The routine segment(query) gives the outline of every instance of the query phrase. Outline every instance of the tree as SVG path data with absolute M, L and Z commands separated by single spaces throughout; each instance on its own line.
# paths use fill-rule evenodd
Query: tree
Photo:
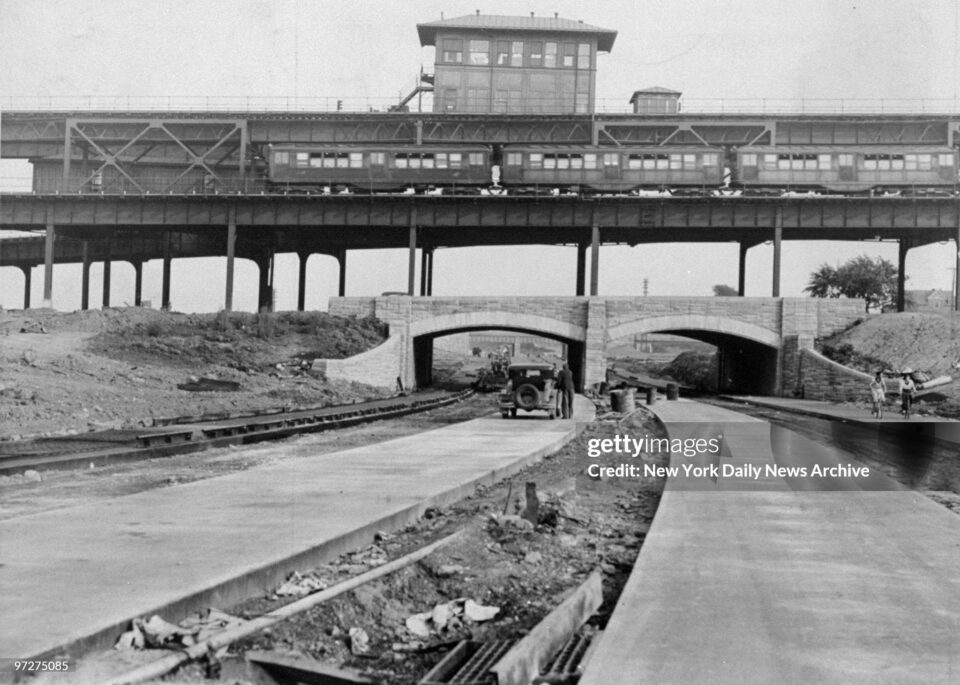
M 737 289 L 727 285 L 723 284 L 718 284 L 713 286 L 714 296 L 720 296 L 724 297 L 731 296 L 735 297 L 740 295 Z
M 872 259 L 865 254 L 851 259 L 837 268 L 823 263 L 819 269 L 811 274 L 809 284 L 804 290 L 815 297 L 828 298 L 838 298 L 842 296 L 850 298 L 863 298 L 866 302 L 866 311 L 892 303 L 895 299 L 897 291 L 897 268 L 890 262 L 881 258 Z

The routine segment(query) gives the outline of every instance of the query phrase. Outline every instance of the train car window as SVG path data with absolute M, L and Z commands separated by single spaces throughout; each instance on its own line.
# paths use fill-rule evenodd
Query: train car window
M 682 169 L 682 155 L 678 154 L 670 154 L 670 169 Z
M 597 169 L 597 155 L 594 153 L 585 153 L 584 156 L 584 169 Z
M 435 156 L 432 154 L 422 154 L 422 167 L 425 169 L 433 169 L 435 166 Z
M 385 165 L 385 153 L 381 152 L 370 152 L 369 155 L 369 162 L 371 166 L 381 166 Z
M 538 169 L 543 168 L 543 153 L 529 153 L 529 167 L 532 169 Z
M 929 154 L 919 154 L 917 157 L 919 170 L 932 170 L 932 156 Z
M 908 154 L 904 156 L 905 168 L 907 170 L 917 170 L 917 155 L 913 154 Z
M 813 154 L 803 155 L 804 161 L 804 168 L 808 170 L 816 170 L 818 167 L 818 159 L 817 155 Z
M 508 152 L 506 156 L 506 165 L 515 166 L 520 166 L 522 163 L 522 153 L 516 152 Z
M 421 159 L 419 154 L 414 153 L 410 154 L 408 162 L 410 169 L 421 169 Z
M 524 47 L 522 41 L 511 41 L 511 58 L 510 65 L 516 67 L 523 67 L 523 55 Z
M 407 155 L 402 153 L 397 153 L 394 158 L 394 166 L 399 169 L 404 169 L 408 168 L 408 164 Z
M 484 166 L 484 155 L 481 153 L 469 153 L 469 164 L 473 166 Z
M 890 170 L 891 166 L 890 159 L 888 155 L 879 155 L 878 158 L 878 170 Z
M 577 68 L 582 69 L 589 69 L 591 65 L 590 45 L 586 43 L 580 43 L 578 46 L 578 53 Z
M 329 160 L 331 162 L 329 165 L 327 164 L 328 158 L 323 155 L 324 154 L 313 154 L 309 156 L 308 166 L 316 168 L 326 166 L 333 166 L 333 161 L 331 157 Z
M 863 168 L 867 170 L 876 170 L 878 165 L 878 155 L 864 155 L 863 160 Z
M 497 42 L 497 49 L 496 64 L 499 66 L 508 66 L 510 62 L 510 42 L 502 40 Z
M 557 168 L 557 161 L 555 155 L 545 155 L 543 159 L 543 169 L 547 169 L 552 170 Z
M 802 170 L 804 167 L 804 155 L 797 155 L 791 157 L 791 170 Z
M 741 166 L 747 166 L 752 167 L 757 166 L 758 155 L 754 153 L 745 153 L 741 155 Z
M 844 167 L 849 167 L 853 166 L 853 155 L 849 153 L 843 153 L 838 156 L 838 160 L 839 166 Z
M 603 161 L 605 166 L 620 166 L 620 155 L 617 153 L 603 153 Z
M 469 64 L 474 65 L 489 65 L 490 42 L 487 40 L 469 40 Z
M 449 167 L 452 169 L 457 169 L 461 168 L 462 164 L 462 153 L 451 152 L 449 155 Z
M 952 154 L 939 154 L 939 165 L 941 168 L 946 167 L 950 167 L 954 165 L 953 158 Z
M 703 166 L 718 166 L 718 153 L 707 153 L 703 155 Z
M 577 154 L 570 154 L 570 169 L 582 169 L 584 166 L 584 160 L 583 155 Z
M 363 168 L 363 153 L 358 152 L 356 153 L 349 153 L 349 164 L 350 168 Z
M 337 153 L 336 156 L 336 168 L 349 168 L 349 153 Z
M 819 154 L 818 157 L 818 165 L 820 169 L 824 169 L 826 170 L 831 169 L 832 165 L 832 156 L 829 154 Z
M 642 162 L 642 169 L 655 169 L 657 160 L 655 156 L 648 155 L 643 157 Z
M 764 167 L 767 169 L 777 169 L 779 164 L 779 158 L 777 154 L 764 154 Z
M 778 155 L 777 168 L 781 170 L 789 170 L 790 168 L 791 158 L 789 154 L 781 154 L 783 155 Z
M 568 155 L 557 155 L 557 169 L 570 169 L 570 159 Z
M 545 42 L 544 59 L 544 66 L 550 68 L 555 68 L 557 65 L 558 44 L 554 42 Z
M 543 44 L 539 41 L 532 41 L 528 43 L 529 54 L 528 57 L 528 66 L 533 67 L 541 67 L 543 64 Z
M 278 165 L 289 165 L 289 152 L 276 152 L 274 155 L 274 163 Z
M 904 155 L 891 155 L 891 168 L 895 170 L 903 170 L 905 162 Z
M 437 153 L 434 155 L 435 163 L 435 167 L 439 169 L 444 169 L 448 168 L 447 153 Z
M 636 154 L 632 154 L 628 156 L 628 163 L 627 165 L 629 169 L 639 169 L 643 168 L 643 160 L 642 155 Z
M 309 166 L 309 161 L 310 157 L 309 153 L 303 152 L 297 152 L 296 155 L 296 166 Z
M 446 63 L 462 63 L 463 47 L 463 43 L 462 39 L 444 39 L 443 42 L 442 61 Z
M 656 159 L 656 168 L 660 170 L 669 169 L 670 161 L 668 155 L 664 154 L 655 155 Z
M 570 43 L 563 43 L 562 67 L 572 68 L 575 66 L 576 48 L 576 44 Z
M 683 165 L 684 169 L 688 170 L 697 169 L 697 155 L 693 154 L 683 154 Z

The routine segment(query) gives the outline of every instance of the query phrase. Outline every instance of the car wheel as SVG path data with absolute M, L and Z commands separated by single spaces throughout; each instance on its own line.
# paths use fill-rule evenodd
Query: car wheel
M 517 388 L 514 397 L 515 404 L 520 408 L 529 411 L 538 408 L 541 403 L 541 394 L 537 387 L 529 383 L 526 383 Z

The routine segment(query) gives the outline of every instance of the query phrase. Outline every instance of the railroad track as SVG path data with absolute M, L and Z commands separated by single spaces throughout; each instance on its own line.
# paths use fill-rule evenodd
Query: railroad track
M 454 392 L 435 391 L 353 404 L 310 408 L 291 411 L 279 410 L 157 419 L 154 426 L 148 428 L 111 430 L 22 441 L 0 442 L 0 475 L 13 475 L 29 470 L 63 470 L 176 455 L 220 447 L 278 439 L 301 433 L 315 432 L 410 414 L 453 404 L 471 395 L 473 390 Z

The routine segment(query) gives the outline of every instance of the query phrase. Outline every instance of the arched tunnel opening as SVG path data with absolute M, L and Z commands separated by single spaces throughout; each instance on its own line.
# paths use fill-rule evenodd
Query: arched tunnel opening
M 535 330 L 500 326 L 494 327 L 477 326 L 447 330 L 416 336 L 413 340 L 414 367 L 416 386 L 422 388 L 432 385 L 439 380 L 447 380 L 451 364 L 463 363 L 465 369 L 482 369 L 491 370 L 492 364 L 506 358 L 510 361 L 540 361 L 561 363 L 565 360 L 570 366 L 578 391 L 583 390 L 585 365 L 585 346 L 583 342 Z
M 774 347 L 745 338 L 725 333 L 693 329 L 666 329 L 632 336 L 628 339 L 614 340 L 608 343 L 608 367 L 614 371 L 613 378 L 624 378 L 618 372 L 631 367 L 650 377 L 666 374 L 702 393 L 709 394 L 734 394 L 777 395 L 779 351 Z M 633 363 L 624 364 L 624 358 L 632 359 Z

